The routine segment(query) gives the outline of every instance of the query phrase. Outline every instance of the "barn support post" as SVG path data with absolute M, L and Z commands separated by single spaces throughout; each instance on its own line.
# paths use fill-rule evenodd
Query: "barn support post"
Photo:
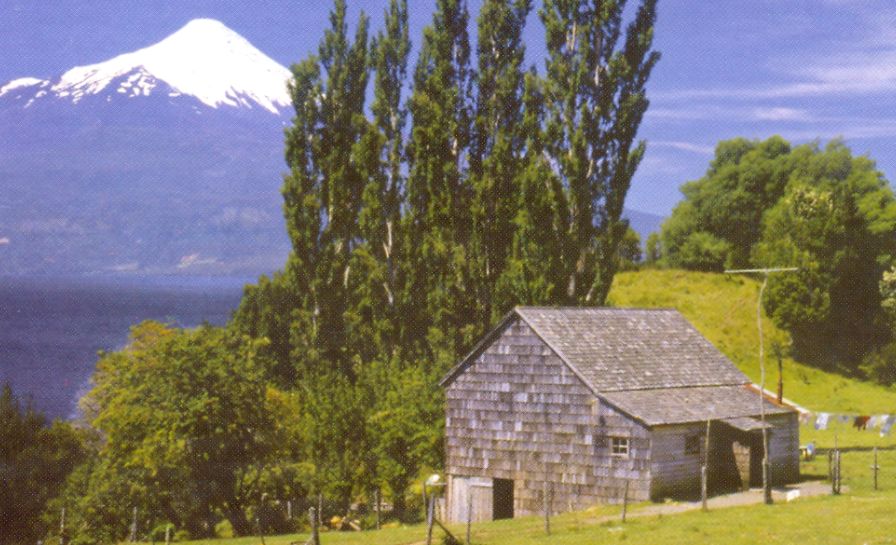
M 701 466 L 701 508 L 704 512 L 708 511 L 707 494 L 708 483 L 707 482 L 708 476 L 707 471 L 707 467 L 705 464 Z
M 708 511 L 707 501 L 708 491 L 708 467 L 710 444 L 711 420 L 707 420 L 706 425 L 705 443 L 703 457 L 703 463 L 701 467 L 701 505 L 703 511 Z

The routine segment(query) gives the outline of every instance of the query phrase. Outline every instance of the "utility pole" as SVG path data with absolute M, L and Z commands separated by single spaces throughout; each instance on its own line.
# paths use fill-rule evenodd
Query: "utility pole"
M 764 502 L 768 505 L 772 504 L 772 498 L 770 480 L 770 466 L 768 452 L 768 431 L 766 425 L 765 402 L 764 397 L 766 372 L 765 368 L 762 321 L 762 302 L 769 275 L 775 273 L 793 272 L 799 270 L 797 267 L 783 267 L 779 268 L 771 268 L 726 270 L 725 274 L 763 274 L 763 280 L 759 292 L 757 304 L 757 325 L 759 337 L 759 355 L 760 371 L 759 404 L 762 427 L 763 458 L 762 463 Z
M 777 403 L 783 404 L 783 361 L 782 363 L 783 352 L 782 345 L 776 341 L 772 343 L 772 349 L 776 357 L 778 366 Z

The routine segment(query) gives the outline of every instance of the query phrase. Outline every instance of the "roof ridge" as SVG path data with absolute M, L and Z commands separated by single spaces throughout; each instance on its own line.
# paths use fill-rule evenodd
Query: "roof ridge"
M 700 384 L 693 384 L 677 386 L 655 386 L 631 388 L 613 389 L 606 389 L 600 390 L 600 392 L 615 393 L 619 393 L 639 391 L 658 390 L 664 390 L 677 389 L 681 390 L 686 389 L 707 388 L 729 386 L 749 386 L 753 384 L 752 381 L 748 380 L 744 382 L 723 382 Z
M 516 305 L 513 310 L 525 310 L 529 309 L 534 310 L 565 311 L 584 311 L 588 310 L 611 311 L 652 311 L 675 312 L 680 313 L 679 309 L 672 307 L 626 307 L 604 306 L 561 306 L 521 305 Z

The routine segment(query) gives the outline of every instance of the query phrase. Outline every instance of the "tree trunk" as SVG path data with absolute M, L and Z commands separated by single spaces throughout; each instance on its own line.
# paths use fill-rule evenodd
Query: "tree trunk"
M 404 520 L 406 509 L 406 503 L 404 489 L 396 492 L 393 492 L 393 496 L 392 500 L 393 504 L 393 516 L 399 521 L 405 522 Z

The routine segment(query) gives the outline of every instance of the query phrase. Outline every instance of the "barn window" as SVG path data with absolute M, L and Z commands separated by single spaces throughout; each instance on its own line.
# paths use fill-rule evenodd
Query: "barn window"
M 629 438 L 619 437 L 611 437 L 611 454 L 614 456 L 625 457 L 629 457 L 630 447 L 630 443 Z
M 700 454 L 701 436 L 699 435 L 692 435 L 685 438 L 685 446 L 684 448 L 685 454 Z

